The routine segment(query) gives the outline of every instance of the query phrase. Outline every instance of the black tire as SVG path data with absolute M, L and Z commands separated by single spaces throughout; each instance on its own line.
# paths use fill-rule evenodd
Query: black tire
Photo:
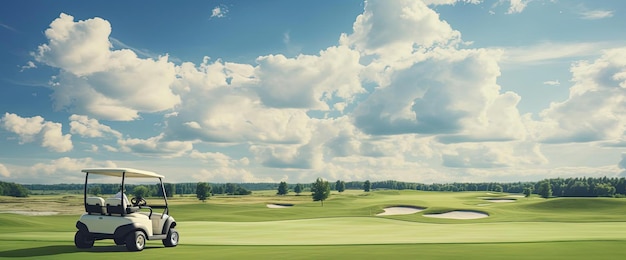
M 125 245 L 125 238 L 116 238 L 118 237 L 114 238 L 114 243 L 119 246 L 121 245 Z
M 173 228 L 170 228 L 169 232 L 168 230 L 167 238 L 162 240 L 164 246 L 167 247 L 173 247 L 177 246 L 179 239 L 179 235 L 177 231 Z
M 76 247 L 81 249 L 85 249 L 93 247 L 95 240 L 90 236 L 84 232 L 80 231 L 77 231 L 74 238 L 75 245 Z
M 140 231 L 136 231 L 128 234 L 126 238 L 126 247 L 128 251 L 141 251 L 144 249 L 146 241 L 146 237 L 144 233 Z

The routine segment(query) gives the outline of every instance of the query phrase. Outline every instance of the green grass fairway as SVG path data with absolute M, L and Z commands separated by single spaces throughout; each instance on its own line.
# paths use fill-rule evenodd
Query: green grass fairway
M 624 241 L 547 242 L 537 243 L 498 243 L 476 244 L 418 244 L 396 245 L 346 245 L 324 246 L 198 246 L 182 244 L 175 248 L 165 248 L 149 245 L 144 251 L 137 253 L 130 253 L 125 251 L 125 247 L 117 247 L 109 245 L 98 245 L 90 250 L 77 250 L 71 242 L 54 243 L 33 241 L 28 243 L 3 241 L 3 246 L 0 252 L 0 259 L 102 259 L 124 258 L 153 259 L 302 259 L 460 259 L 479 259 L 484 260 L 521 259 L 620 259 L 624 257 L 623 249 Z
M 127 253 L 124 247 L 114 246 L 111 240 L 97 241 L 94 248 L 87 250 L 77 250 L 73 244 L 74 225 L 80 214 L 45 216 L 25 216 L 14 214 L 0 214 L 0 229 L 4 231 L 0 239 L 0 258 L 41 259 L 100 259 L 126 256 L 130 254 L 151 259 L 192 259 L 210 257 L 216 259 L 316 259 L 324 257 L 339 259 L 357 258 L 364 259 L 405 259 L 409 258 L 436 259 L 450 259 L 462 257 L 469 259 L 575 259 L 624 258 L 623 247 L 626 243 L 626 199 L 604 198 L 560 198 L 547 200 L 535 197 L 530 198 L 481 192 L 462 192 L 458 193 L 403 191 L 380 191 L 368 193 L 357 191 L 335 194 L 321 207 L 320 202 L 312 202 L 309 196 L 275 196 L 269 191 L 242 197 L 215 197 L 203 204 L 192 197 L 176 197 L 171 200 L 171 213 L 176 218 L 181 238 L 179 247 L 165 249 L 159 241 L 149 241 L 147 249 L 139 253 Z M 426 218 L 423 214 L 447 212 L 453 210 L 472 210 L 489 214 L 488 218 L 469 220 L 440 219 Z M 424 211 L 409 215 L 374 216 L 386 207 L 399 205 L 425 207 Z M 63 197 L 68 205 L 64 210 L 81 212 L 79 199 Z M 38 206 L 36 196 L 30 206 L 32 210 L 52 211 L 43 205 Z M 270 203 L 294 204 L 293 207 L 276 209 L 266 207 Z M 489 202 L 485 199 L 502 197 L 516 200 L 508 203 Z M 3 197 L 2 202 L 11 203 L 10 198 Z
M 189 245 L 352 245 L 384 244 L 461 243 L 498 243 L 521 242 L 564 241 L 626 240 L 626 222 L 568 223 L 530 222 L 478 223 L 468 224 L 440 224 L 409 222 L 381 218 L 355 217 L 335 218 L 260 222 L 179 222 L 178 231 L 186 236 L 181 236 L 181 243 Z M 52 241 L 61 242 L 73 237 L 74 232 L 46 232 L 34 231 L 12 233 L 11 237 L 1 237 L 0 241 L 7 240 L 34 241 Z
M 487 243 L 597 240 L 619 240 L 626 239 L 626 223 L 609 223 L 605 222 L 595 223 L 559 223 L 537 222 L 484 223 L 466 224 L 443 224 L 417 223 L 377 218 L 330 218 L 324 219 L 266 222 L 185 222 L 185 228 L 178 229 L 187 235 L 185 244 L 210 245 L 303 245 L 394 244 L 429 243 Z M 226 234 L 223 236 L 204 236 L 206 230 L 211 230 L 217 234 Z

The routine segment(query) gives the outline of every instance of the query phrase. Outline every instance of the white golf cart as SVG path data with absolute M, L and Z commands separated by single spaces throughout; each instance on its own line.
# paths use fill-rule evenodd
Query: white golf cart
M 144 249 L 146 240 L 161 240 L 166 247 L 173 247 L 177 245 L 179 237 L 178 233 L 174 228 L 176 224 L 174 218 L 168 215 L 169 213 L 166 192 L 162 181 L 164 176 L 151 172 L 127 168 L 96 168 L 82 170 L 85 174 L 84 199 L 85 212 L 76 223 L 78 230 L 75 235 L 74 241 L 77 248 L 91 248 L 96 240 L 113 239 L 116 245 L 125 245 L 129 251 L 140 251 Z M 164 205 L 159 205 L 148 204 L 144 198 L 133 197 L 129 206 L 123 196 L 110 198 L 94 197 L 88 197 L 88 183 L 91 177 L 97 179 L 101 177 L 112 178 L 117 181 L 121 180 L 121 195 L 125 194 L 124 184 L 127 178 L 157 179 L 163 197 Z M 162 213 L 152 211 L 157 209 L 163 209 Z

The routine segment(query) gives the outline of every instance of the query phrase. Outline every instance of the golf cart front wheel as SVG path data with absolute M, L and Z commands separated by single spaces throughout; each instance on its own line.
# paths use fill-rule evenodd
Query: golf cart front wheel
M 164 246 L 167 247 L 173 247 L 177 246 L 179 238 L 179 234 L 178 233 L 174 228 L 170 228 L 170 229 L 168 232 L 166 239 L 163 239 L 162 241 Z
M 74 238 L 75 245 L 77 248 L 84 249 L 93 247 L 95 240 L 86 234 L 82 231 L 77 231 Z
M 126 240 L 126 248 L 130 251 L 141 251 L 145 248 L 146 237 L 143 232 L 139 231 L 135 231 L 128 234 Z
M 125 245 L 126 242 L 124 237 L 119 238 L 115 237 L 117 238 L 114 238 L 114 243 L 119 246 L 124 245 Z

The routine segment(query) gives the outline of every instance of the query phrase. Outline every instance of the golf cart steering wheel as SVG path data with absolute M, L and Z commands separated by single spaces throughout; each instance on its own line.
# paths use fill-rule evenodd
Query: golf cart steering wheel
M 133 206 L 146 206 L 147 204 L 147 203 L 144 198 L 138 197 L 134 197 L 131 200 L 131 204 L 132 202 Z

